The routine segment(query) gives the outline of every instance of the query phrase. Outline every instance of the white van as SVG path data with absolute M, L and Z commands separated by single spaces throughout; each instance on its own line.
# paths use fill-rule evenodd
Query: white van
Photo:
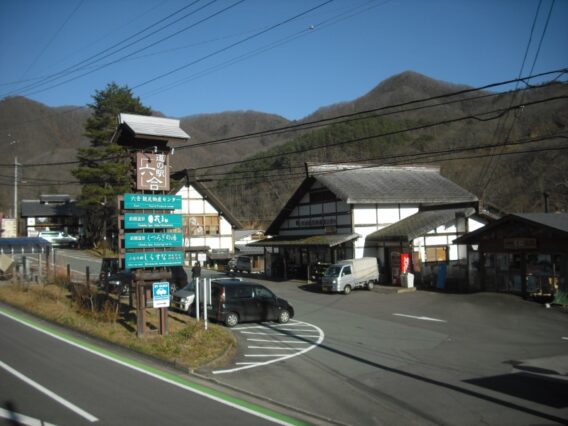
M 342 292 L 347 295 L 354 289 L 359 288 L 363 288 L 372 289 L 379 279 L 379 275 L 377 262 L 376 258 L 367 257 L 363 258 L 344 260 L 331 265 L 323 275 L 321 287 L 323 292 Z

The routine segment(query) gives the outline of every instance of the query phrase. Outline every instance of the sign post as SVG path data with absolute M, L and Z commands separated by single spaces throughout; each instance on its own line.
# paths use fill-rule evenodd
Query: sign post
M 160 316 L 160 335 L 167 335 L 167 311 L 170 301 L 170 266 L 183 266 L 183 235 L 179 230 L 182 226 L 182 215 L 172 214 L 172 210 L 181 209 L 181 197 L 167 193 L 170 189 L 170 153 L 174 151 L 167 144 L 174 141 L 185 142 L 190 138 L 179 126 L 179 120 L 120 113 L 118 119 L 119 125 L 110 142 L 127 147 L 132 152 L 131 163 L 131 192 L 118 197 L 120 214 L 119 219 L 119 256 L 123 268 L 133 269 L 135 290 L 130 293 L 136 293 L 137 333 L 139 337 L 146 334 L 145 311 L 147 307 L 158 309 Z

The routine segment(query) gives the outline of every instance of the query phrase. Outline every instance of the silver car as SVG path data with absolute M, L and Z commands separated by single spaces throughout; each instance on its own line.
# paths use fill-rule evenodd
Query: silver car
M 79 241 L 74 237 L 62 231 L 42 231 L 38 233 L 38 237 L 42 238 L 48 241 L 52 246 L 57 247 L 75 247 Z

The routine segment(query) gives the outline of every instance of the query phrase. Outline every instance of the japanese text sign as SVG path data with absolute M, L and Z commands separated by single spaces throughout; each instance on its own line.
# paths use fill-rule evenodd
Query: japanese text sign
M 182 200 L 181 196 L 175 195 L 145 194 L 124 194 L 124 209 L 153 209 L 174 210 L 182 208 Z
M 124 225 L 125 229 L 142 229 L 165 228 L 182 228 L 182 214 L 156 214 L 134 213 L 126 213 L 124 216 Z
M 125 267 L 129 269 L 150 267 L 171 266 L 183 266 L 184 252 L 182 251 L 165 251 L 163 252 L 143 252 L 125 253 Z
M 147 248 L 170 247 L 183 247 L 183 234 L 180 232 L 157 232 L 155 233 L 126 233 L 124 236 L 124 245 L 126 249 L 137 248 Z
M 169 155 L 160 153 L 150 153 L 136 152 L 136 173 L 137 177 L 136 184 L 136 190 L 169 191 L 170 187 L 169 160 Z

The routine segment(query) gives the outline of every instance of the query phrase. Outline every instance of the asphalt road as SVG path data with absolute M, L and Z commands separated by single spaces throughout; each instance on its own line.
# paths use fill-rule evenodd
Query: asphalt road
M 273 283 L 247 276 L 243 278 L 263 283 L 294 306 L 297 320 L 321 331 L 321 338 L 306 338 L 304 343 L 318 346 L 300 355 L 245 369 L 240 368 L 250 350 L 246 335 L 235 329 L 242 348 L 233 365 L 225 366 L 226 372 L 203 370 L 198 373 L 212 381 L 266 401 L 274 401 L 297 412 L 313 414 L 319 424 L 380 425 L 476 425 L 480 424 L 501 425 L 568 424 L 568 314 L 512 295 L 485 293 L 460 295 L 421 291 L 399 294 L 385 292 L 381 289 L 356 291 L 348 296 L 318 293 L 313 287 L 296 282 Z
M 10 419 L 18 419 L 19 424 L 43 424 L 72 425 L 92 424 L 125 425 L 189 424 L 216 425 L 231 423 L 237 425 L 264 425 L 277 423 L 288 424 L 285 417 L 276 416 L 268 410 L 260 410 L 255 406 L 190 381 L 178 375 L 130 358 L 117 357 L 105 351 L 96 353 L 89 350 L 90 344 L 84 339 L 78 345 L 69 343 L 25 325 L 2 314 L 5 310 L 0 308 L 0 422 L 9 423 Z
M 315 325 L 323 331 L 325 337 L 319 346 L 304 355 L 268 365 L 227 374 L 206 373 L 222 383 L 279 401 L 291 407 L 327 418 L 329 422 L 357 425 L 429 424 L 446 425 L 520 425 L 568 423 L 568 314 L 514 296 L 488 293 L 461 295 L 424 292 L 385 295 L 379 287 L 373 291 L 356 291 L 348 296 L 323 294 L 297 282 L 264 283 L 290 302 L 296 310 L 296 319 Z

